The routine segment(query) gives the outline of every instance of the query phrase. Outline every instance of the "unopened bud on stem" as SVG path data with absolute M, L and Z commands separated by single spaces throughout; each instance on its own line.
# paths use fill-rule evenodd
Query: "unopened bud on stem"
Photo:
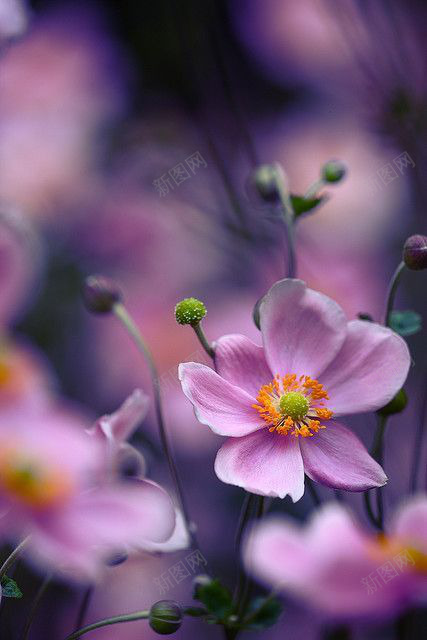
M 114 281 L 104 276 L 98 275 L 92 275 L 87 277 L 84 283 L 82 291 L 83 299 L 85 305 L 88 310 L 93 313 L 108 313 L 112 311 L 115 304 L 121 301 L 122 296 L 120 290 Z
M 427 236 L 417 234 L 409 237 L 404 244 L 403 257 L 406 267 L 412 270 L 422 270 L 427 268 Z
M 162 600 L 152 605 L 149 615 L 149 626 L 157 633 L 163 635 L 167 635 L 177 632 L 182 623 L 182 611 L 180 606 L 175 601 Z

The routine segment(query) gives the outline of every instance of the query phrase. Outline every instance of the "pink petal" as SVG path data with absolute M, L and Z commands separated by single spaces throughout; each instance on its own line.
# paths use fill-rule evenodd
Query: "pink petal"
M 420 494 L 409 499 L 397 510 L 391 523 L 389 529 L 390 534 L 405 542 L 408 546 L 413 546 L 427 555 L 427 498 L 425 494 Z
M 263 347 L 257 345 L 248 338 L 242 335 L 234 334 L 224 336 L 218 340 L 215 346 L 215 360 L 216 370 L 221 377 L 233 384 L 243 389 L 252 396 L 256 397 L 261 386 L 268 383 L 272 380 L 273 376 L 266 362 Z
M 117 441 L 122 442 L 128 439 L 145 416 L 147 412 L 149 401 L 149 397 L 137 388 L 125 401 L 118 410 L 112 414 L 103 416 L 97 421 L 91 431 L 97 433 L 102 437 L 103 436 L 108 439 L 113 439 Z
M 304 472 L 302 459 L 297 439 L 293 437 L 283 436 L 270 432 L 266 428 L 241 438 L 229 438 L 218 452 L 215 463 L 215 471 L 219 479 L 226 483 L 242 487 L 247 491 L 257 494 L 282 498 L 289 494 L 294 502 L 301 498 L 304 492 Z
M 245 435 L 265 426 L 265 422 L 261 419 L 256 411 L 252 406 L 255 401 L 246 391 L 228 382 L 207 366 L 192 362 L 179 365 L 179 375 L 184 393 L 194 406 L 197 419 L 203 424 L 208 425 L 216 434 L 237 437 Z
M 378 324 L 359 320 L 348 322 L 348 330 L 346 340 L 337 356 L 320 377 L 330 397 L 326 405 L 338 415 L 373 411 L 387 404 L 404 384 L 410 365 L 410 354 L 405 341 L 393 331 Z
M 296 373 L 317 377 L 332 361 L 342 346 L 346 333 L 346 320 L 343 312 L 339 305 L 325 295 L 307 288 L 304 282 L 298 280 L 286 279 L 276 283 L 267 294 L 260 306 L 260 319 L 267 361 L 274 374 Z
M 301 451 L 304 462 L 305 471 L 309 477 L 319 483 L 332 488 L 343 489 L 350 491 L 363 491 L 375 487 L 383 486 L 387 482 L 387 478 L 382 468 L 370 455 L 359 439 L 348 429 L 335 421 L 325 422 L 327 428 L 308 438 L 301 438 Z

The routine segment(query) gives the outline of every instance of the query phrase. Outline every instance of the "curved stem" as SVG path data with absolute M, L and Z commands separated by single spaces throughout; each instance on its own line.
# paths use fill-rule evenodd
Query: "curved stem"
M 205 335 L 202 327 L 200 323 L 192 327 L 194 330 L 203 348 L 209 357 L 214 360 L 215 352 L 213 348 L 207 339 Z
M 48 574 L 43 581 L 38 590 L 33 601 L 28 617 L 21 636 L 21 640 L 28 640 L 32 625 L 40 606 L 43 597 L 50 583 L 53 574 Z
M 74 632 L 65 638 L 65 640 L 76 640 L 87 633 L 102 627 L 121 623 L 134 621 L 143 619 L 147 619 L 149 616 L 149 611 L 141 611 L 133 613 L 122 615 L 104 619 L 86 626 Z
M 197 550 L 198 546 L 197 541 L 190 519 L 181 482 L 178 473 L 172 454 L 164 419 L 161 399 L 159 375 L 156 366 L 149 350 L 132 318 L 122 303 L 116 303 L 113 308 L 114 313 L 129 334 L 148 365 L 152 379 L 155 410 L 162 447 L 165 454 L 179 503 L 190 539 L 192 548 Z
M 295 245 L 295 239 L 294 226 L 295 216 L 289 191 L 286 185 L 283 171 L 280 165 L 275 164 L 276 176 L 276 184 L 279 196 L 282 212 L 282 218 L 284 222 L 286 231 L 288 252 L 287 277 L 290 278 L 294 278 L 297 271 Z
M 320 189 L 325 186 L 325 181 L 321 178 L 312 183 L 306 191 L 304 195 L 304 199 L 309 199 L 314 198 L 319 190 Z
M 90 585 L 85 591 L 79 608 L 75 626 L 75 630 L 77 630 L 83 625 L 89 606 L 94 590 L 93 585 Z
M 386 301 L 386 307 L 384 317 L 384 326 L 390 326 L 390 318 L 394 305 L 395 298 L 397 290 L 400 280 L 402 274 L 405 268 L 405 263 L 401 261 L 394 273 L 390 281 L 387 294 Z
M 6 559 L 0 568 L 0 580 L 6 574 L 8 570 L 13 564 L 17 559 L 27 544 L 31 536 L 27 536 L 11 553 Z

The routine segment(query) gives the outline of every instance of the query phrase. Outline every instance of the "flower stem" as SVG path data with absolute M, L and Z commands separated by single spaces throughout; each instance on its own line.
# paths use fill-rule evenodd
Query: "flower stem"
M 123 304 L 119 302 L 113 306 L 113 312 L 129 334 L 132 339 L 145 360 L 150 371 L 153 386 L 154 402 L 156 415 L 162 447 L 165 454 L 176 493 L 186 526 L 187 531 L 190 539 L 192 548 L 197 550 L 198 546 L 196 536 L 192 527 L 182 485 L 179 476 L 173 457 L 165 424 L 161 398 L 159 377 L 157 369 L 149 349 L 145 343 L 135 323 Z
M 79 608 L 75 626 L 76 631 L 83 625 L 89 606 L 94 590 L 93 584 L 86 588 Z
M 384 454 L 384 435 L 388 420 L 388 416 L 382 415 L 378 415 L 377 427 L 371 452 L 371 455 L 382 467 Z M 377 516 L 374 515 L 370 499 L 370 495 L 368 491 L 364 491 L 364 501 L 367 514 L 372 523 L 379 529 L 383 530 L 383 516 L 384 516 L 382 487 L 378 487 L 376 490 Z
M 87 633 L 102 627 L 127 622 L 135 621 L 148 618 L 150 612 L 147 610 L 128 614 L 116 616 L 109 618 L 104 619 L 86 626 L 74 632 L 70 635 L 65 638 L 65 640 L 76 640 Z
M 207 339 L 202 328 L 201 323 L 197 323 L 199 324 L 192 326 L 198 338 L 200 343 L 208 356 L 214 360 L 215 352 L 213 348 Z
M 425 386 L 423 385 L 423 400 L 422 400 L 420 416 L 415 437 L 414 447 L 412 459 L 410 486 L 410 493 L 416 493 L 418 475 L 420 466 L 422 449 L 423 439 L 427 409 L 427 392 L 424 390 Z
M 50 583 L 52 578 L 52 574 L 50 573 L 45 576 L 45 577 L 37 592 L 35 596 L 25 625 L 21 636 L 21 640 L 28 640 L 33 622 L 39 609 L 42 599 Z
M 391 313 L 393 309 L 394 305 L 395 298 L 400 279 L 405 268 L 405 262 L 401 261 L 395 271 L 390 281 L 387 294 L 386 301 L 386 307 L 384 317 L 384 326 L 390 326 Z
M 282 218 L 284 222 L 286 231 L 288 252 L 287 275 L 288 278 L 294 278 L 296 274 L 297 270 L 295 247 L 295 237 L 294 228 L 295 214 L 290 196 L 290 194 L 285 182 L 285 177 L 282 169 L 279 164 L 275 164 L 276 174 L 276 184 L 280 201 L 281 207 Z
M 27 536 L 10 554 L 6 559 L 0 568 L 0 580 L 6 574 L 8 570 L 13 564 L 17 559 L 29 541 L 30 537 L 31 536 Z
M 311 479 L 307 476 L 306 475 L 305 481 L 310 493 L 314 503 L 316 507 L 321 505 L 322 501 Z

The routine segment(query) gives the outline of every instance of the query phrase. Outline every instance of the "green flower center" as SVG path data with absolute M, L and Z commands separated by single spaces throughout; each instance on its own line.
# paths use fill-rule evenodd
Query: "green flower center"
M 307 415 L 309 408 L 309 400 L 301 393 L 291 391 L 285 394 L 280 397 L 279 402 L 280 409 L 283 415 L 290 416 L 294 420 L 301 420 Z

